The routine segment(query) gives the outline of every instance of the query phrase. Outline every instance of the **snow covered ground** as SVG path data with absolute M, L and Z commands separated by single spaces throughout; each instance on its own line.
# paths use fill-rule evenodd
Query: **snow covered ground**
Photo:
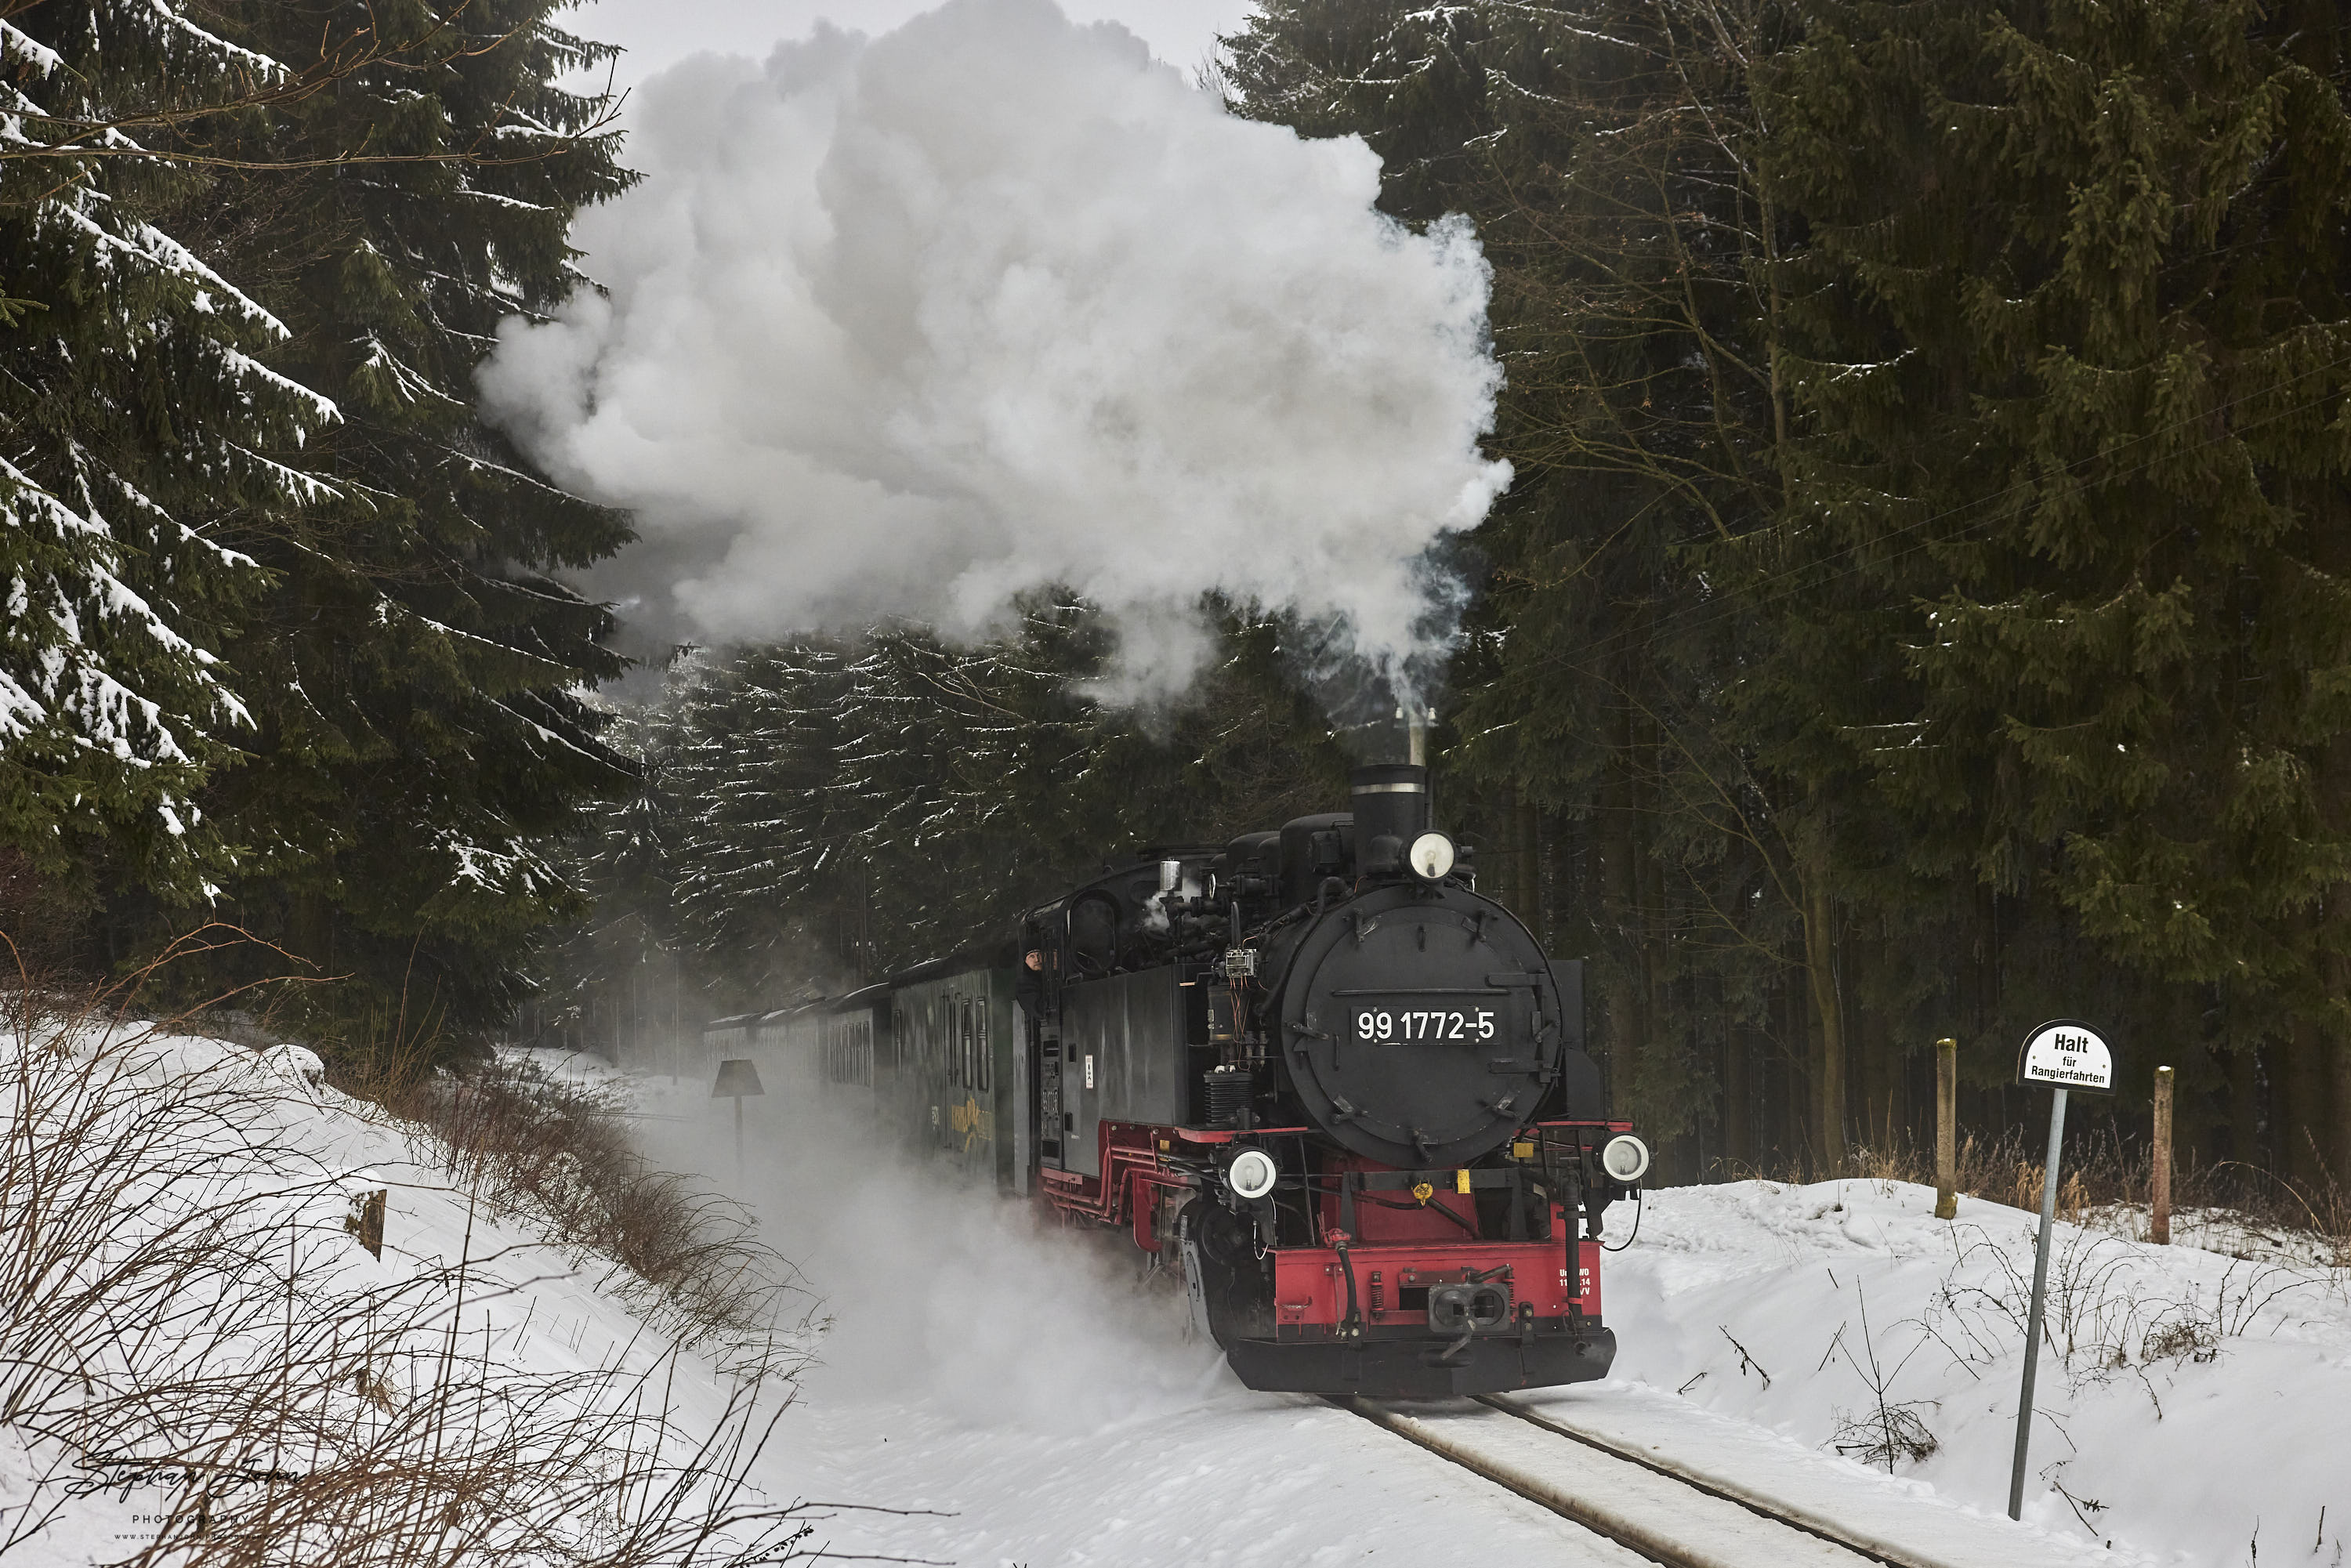
M 1648 1194 L 1636 1240 L 1608 1261 L 1606 1308 L 1621 1342 L 1616 1378 L 1529 1401 L 1934 1552 L 1981 1561 L 2094 1561 L 2189 1566 L 2344 1561 L 2340 1530 L 2351 1531 L 2351 1458 L 2339 1440 L 2351 1403 L 2351 1274 L 2219 1223 L 2180 1228 L 2222 1250 L 2148 1245 L 2072 1224 L 2058 1232 L 2023 1527 L 2004 1520 L 2035 1217 L 1968 1198 L 1954 1223 L 1934 1221 L 1931 1188 L 1858 1180 L 1797 1186 L 1750 1182 Z M 810 1494 L 920 1504 L 946 1517 L 871 1521 L 859 1539 L 872 1548 L 971 1563 L 1333 1563 L 1560 1540 L 1559 1524 L 1325 1406 L 1239 1389 L 1209 1352 L 1184 1342 L 1174 1292 L 1137 1281 L 1120 1240 L 1036 1230 L 1024 1211 L 977 1194 L 947 1192 L 768 1101 L 751 1101 L 748 1195 L 837 1316 L 794 1415 L 816 1438 L 789 1460 Z M 723 1121 L 698 1084 L 639 1083 L 649 1142 L 674 1158 L 724 1147 Z
M 1862 1451 L 1890 1427 L 1931 1453 L 1895 1458 L 1895 1474 L 1950 1501 L 2005 1511 L 2036 1217 L 1998 1204 L 1962 1198 L 1955 1222 L 1932 1219 L 1933 1190 L 1906 1184 L 1848 1181 L 1794 1187 L 1751 1182 L 1650 1194 L 1638 1242 L 1613 1263 L 1608 1312 L 1620 1334 L 1619 1375 L 1703 1409 L 1767 1427 L 1820 1452 Z M 2342 1563 L 2351 1526 L 2351 1453 L 2342 1445 L 2351 1400 L 2351 1274 L 2210 1222 L 2182 1230 L 2225 1250 L 2147 1245 L 2109 1229 L 2061 1224 L 2055 1237 L 2024 1514 L 2025 1521 L 2162 1564 Z
M 2062 1232 L 2025 1526 L 2003 1512 L 2032 1218 L 1970 1200 L 1954 1225 L 1931 1219 L 1931 1192 L 1859 1180 L 1798 1188 L 1751 1183 L 1649 1194 L 1637 1240 L 1608 1262 L 1608 1309 L 1623 1350 L 1611 1382 L 1528 1396 L 1537 1406 L 1960 1563 L 2204 1564 L 2343 1561 L 2337 1529 L 2351 1520 L 2351 1467 L 2335 1439 L 2351 1403 L 2351 1309 L 2343 1275 L 2283 1249 L 2251 1262 L 2198 1248 L 2156 1249 L 2077 1227 Z M 1185 1340 L 1178 1296 L 1138 1271 L 1120 1239 L 1039 1226 L 1024 1207 L 941 1185 L 775 1096 L 749 1103 L 746 1187 L 769 1242 L 796 1262 L 824 1302 L 793 1397 L 752 1474 L 769 1503 L 825 1502 L 808 1546 L 966 1564 L 1281 1564 L 1479 1560 L 1579 1564 L 1635 1561 L 1545 1512 L 1321 1402 L 1242 1390 L 1209 1348 Z M 707 1357 L 674 1350 L 600 1283 L 600 1266 L 477 1210 L 378 1116 L 306 1080 L 292 1056 L 272 1068 L 274 1146 L 314 1162 L 317 1180 L 277 1181 L 315 1232 L 294 1263 L 312 1296 L 415 1276 L 465 1253 L 503 1284 L 449 1319 L 484 1369 L 548 1378 L 613 1369 L 615 1388 L 657 1366 L 681 1430 L 721 1422 L 729 1384 Z M 650 1154 L 733 1185 L 728 1113 L 704 1088 L 573 1065 L 572 1076 L 607 1082 L 632 1106 Z M 151 1533 L 162 1489 L 131 1487 L 64 1499 L 48 1528 L 8 1561 L 85 1564 L 125 1558 Z M 0 1522 L 83 1475 L 57 1448 L 0 1427 Z M 350 1195 L 381 1186 L 393 1193 L 381 1263 L 341 1229 Z M 1893 1473 L 1861 1458 L 1894 1434 Z

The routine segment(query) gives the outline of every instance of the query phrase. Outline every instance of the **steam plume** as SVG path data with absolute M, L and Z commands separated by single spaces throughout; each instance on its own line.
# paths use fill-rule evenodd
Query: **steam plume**
M 1485 337 L 1489 270 L 1466 222 L 1414 234 L 1377 213 L 1378 160 L 1358 139 L 1315 141 L 1228 115 L 1114 24 L 1072 25 L 1050 0 L 956 0 L 874 40 L 825 27 L 765 62 L 697 56 L 644 88 L 632 152 L 644 183 L 580 223 L 578 240 L 610 296 L 582 289 L 552 322 L 507 321 L 481 380 L 493 411 L 565 483 L 636 513 L 643 539 L 593 585 L 661 629 L 716 642 L 913 617 L 960 636 L 985 632 L 1025 588 L 1071 587 L 1116 617 L 1124 696 L 1162 697 L 1183 686 L 1205 651 L 1197 608 L 1205 591 L 1340 628 L 1362 656 L 1392 674 L 1435 653 L 1449 617 L 1426 583 L 1429 546 L 1481 518 L 1510 472 L 1478 452 L 1500 379 Z

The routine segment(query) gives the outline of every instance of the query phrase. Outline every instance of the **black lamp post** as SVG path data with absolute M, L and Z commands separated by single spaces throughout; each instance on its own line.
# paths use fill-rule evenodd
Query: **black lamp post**
M 735 1160 L 737 1191 L 743 1187 L 743 1099 L 747 1096 L 765 1094 L 755 1064 L 748 1059 L 727 1059 L 719 1063 L 712 1094 L 713 1098 L 731 1098 L 734 1103 Z

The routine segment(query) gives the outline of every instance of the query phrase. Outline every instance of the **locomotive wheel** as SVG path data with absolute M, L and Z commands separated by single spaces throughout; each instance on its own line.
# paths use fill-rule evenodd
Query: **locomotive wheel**
M 1272 1293 L 1266 1266 L 1256 1257 L 1254 1228 L 1249 1221 L 1214 1201 L 1196 1197 L 1179 1213 L 1179 1232 L 1196 1240 L 1209 1332 L 1219 1346 L 1228 1349 L 1233 1340 L 1270 1334 L 1272 1331 Z

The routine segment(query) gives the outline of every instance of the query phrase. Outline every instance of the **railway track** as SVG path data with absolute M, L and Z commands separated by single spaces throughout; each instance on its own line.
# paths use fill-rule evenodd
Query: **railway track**
M 1353 1398 L 1334 1398 L 1333 1404 L 1666 1568 L 1948 1568 L 1944 1564 L 1842 1524 L 1677 1465 L 1671 1460 L 1571 1429 L 1505 1396 L 1477 1396 L 1475 1406 L 1413 1408 Z

